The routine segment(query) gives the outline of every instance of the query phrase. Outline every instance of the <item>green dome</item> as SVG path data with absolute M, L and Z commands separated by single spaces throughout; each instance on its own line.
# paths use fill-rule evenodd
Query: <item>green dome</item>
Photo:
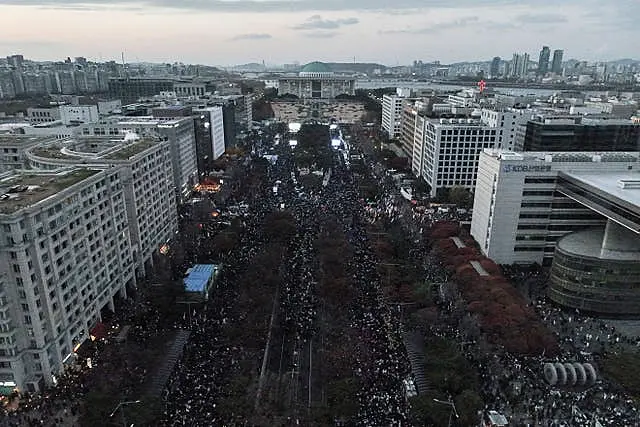
M 307 64 L 302 68 L 301 72 L 308 73 L 330 73 L 331 71 L 329 67 L 325 64 L 320 62 L 315 61 Z

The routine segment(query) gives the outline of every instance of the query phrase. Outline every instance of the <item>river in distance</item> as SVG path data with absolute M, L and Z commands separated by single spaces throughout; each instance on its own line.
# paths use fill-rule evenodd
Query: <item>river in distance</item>
M 432 89 L 438 91 L 448 91 L 461 90 L 467 88 L 476 88 L 476 85 L 471 83 L 467 85 L 457 84 L 448 84 L 389 79 L 379 79 L 374 80 L 357 80 L 355 85 L 356 89 L 375 89 L 393 87 L 398 87 L 416 89 Z M 562 91 L 558 89 L 521 88 L 493 86 L 489 83 L 486 87 L 490 87 L 499 93 L 517 95 L 533 95 L 541 97 L 545 97 Z M 582 92 L 588 95 L 594 96 L 606 93 L 606 91 L 581 91 L 579 87 L 576 87 L 576 91 Z

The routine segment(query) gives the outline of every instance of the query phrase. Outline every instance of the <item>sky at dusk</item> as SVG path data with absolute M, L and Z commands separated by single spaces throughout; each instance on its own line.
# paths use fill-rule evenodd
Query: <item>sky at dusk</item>
M 91 60 L 120 60 L 121 52 L 125 51 L 126 61 L 175 62 L 226 65 L 253 62 L 279 63 L 319 61 L 352 62 L 377 62 L 389 65 L 408 64 L 414 60 L 450 62 L 484 60 L 497 56 L 509 59 L 513 52 L 528 52 L 535 61 L 542 45 L 565 50 L 565 59 L 608 60 L 640 56 L 637 42 L 640 38 L 640 0 L 519 0 L 293 0 L 139 0 L 0 0 L 0 12 L 3 18 L 0 28 L 0 56 L 20 53 L 33 60 L 60 60 L 67 57 L 84 56 Z

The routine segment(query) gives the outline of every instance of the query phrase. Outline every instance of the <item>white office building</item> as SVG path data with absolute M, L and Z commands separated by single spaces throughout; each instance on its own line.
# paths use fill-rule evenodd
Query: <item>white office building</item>
M 500 264 L 525 263 L 549 264 L 553 258 L 556 241 L 568 233 L 592 227 L 603 227 L 607 221 L 605 217 L 568 196 L 568 176 L 576 175 L 575 181 L 581 179 L 579 175 L 587 173 L 619 174 L 636 176 L 640 165 L 638 152 L 532 152 L 518 153 L 501 150 L 484 150 L 480 155 L 475 192 L 471 233 L 485 255 Z
M 412 169 L 414 174 L 422 177 L 431 188 L 431 196 L 435 198 L 438 188 L 462 187 L 472 190 L 475 186 L 479 152 L 487 148 L 494 148 L 497 141 L 497 128 L 487 126 L 478 120 L 470 119 L 429 119 L 423 118 L 422 122 L 416 121 L 412 162 Z M 420 134 L 424 123 L 423 135 Z
M 21 391 L 38 392 L 46 385 L 54 384 L 65 363 L 72 361 L 74 352 L 89 336 L 90 331 L 100 319 L 100 310 L 106 306 L 113 310 L 114 295 L 126 296 L 126 286 L 135 287 L 133 246 L 130 233 L 131 221 L 127 211 L 126 172 L 121 166 L 102 169 L 70 168 L 56 172 L 29 171 L 27 175 L 18 173 L 0 179 L 0 326 L 0 388 L 3 393 L 15 388 Z
M 176 194 L 180 203 L 187 199 L 193 187 L 198 181 L 194 123 L 192 117 L 168 118 L 157 118 L 148 116 L 138 117 L 127 117 L 117 116 L 104 119 L 98 122 L 82 125 L 77 132 L 80 137 L 95 136 L 111 136 L 121 138 L 127 133 L 132 132 L 141 136 L 161 136 L 167 138 L 171 149 L 171 159 L 173 166 L 174 182 Z
M 203 148 L 203 152 L 207 154 L 211 153 L 211 159 L 216 160 L 224 154 L 226 149 L 225 144 L 225 138 L 223 116 L 223 106 L 212 106 L 194 110 L 195 115 L 200 114 L 201 116 L 202 125 L 210 138 L 203 138 L 203 141 L 210 142 L 210 147 Z
M 396 88 L 396 94 L 387 95 L 389 94 L 383 94 L 381 126 L 383 130 L 387 132 L 388 137 L 391 139 L 400 139 L 401 135 L 401 126 L 404 104 L 410 95 L 410 90 L 401 88 Z
M 81 165 L 98 169 L 122 167 L 123 185 L 130 232 L 133 248 L 133 258 L 138 276 L 143 276 L 153 265 L 153 255 L 160 247 L 171 239 L 177 230 L 177 211 L 174 187 L 174 177 L 170 143 L 164 138 L 145 138 L 139 139 L 130 134 L 125 139 L 101 138 L 79 138 L 63 141 L 56 141 L 31 148 L 26 151 L 26 158 L 32 168 L 44 170 L 54 170 Z
M 498 128 L 496 148 L 503 149 L 509 151 L 513 151 L 517 135 L 522 132 L 521 126 L 526 126 L 527 121 L 532 119 L 537 111 L 530 109 L 522 109 L 509 108 L 497 110 L 487 109 L 482 109 L 481 114 L 481 121 L 488 126 Z M 521 132 L 518 132 L 519 128 Z
M 64 125 L 83 123 L 90 123 L 97 122 L 99 118 L 98 106 L 94 105 L 64 105 L 59 107 L 60 109 L 60 119 Z

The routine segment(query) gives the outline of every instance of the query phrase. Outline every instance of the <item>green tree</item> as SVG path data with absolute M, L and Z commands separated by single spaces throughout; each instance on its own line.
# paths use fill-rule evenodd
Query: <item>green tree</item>
M 459 207 L 464 208 L 471 208 L 473 203 L 473 197 L 470 191 L 465 188 L 460 186 L 457 186 L 450 189 L 448 196 L 449 202 L 455 204 Z

